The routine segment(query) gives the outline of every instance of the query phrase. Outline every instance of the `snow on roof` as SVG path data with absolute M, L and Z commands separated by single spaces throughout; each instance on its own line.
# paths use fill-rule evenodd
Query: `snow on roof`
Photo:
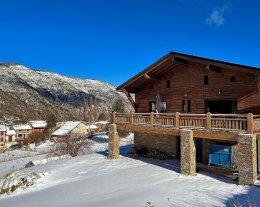
M 0 125 L 0 131 L 3 131 L 1 132 L 6 131 L 6 126 L 4 125 Z
M 15 125 L 13 126 L 14 130 L 29 130 L 33 128 L 28 124 L 21 124 L 19 125 Z
M 6 135 L 8 136 L 12 136 L 17 134 L 16 133 L 15 130 L 9 130 L 9 127 L 7 127 L 7 131 Z
M 95 125 L 87 125 L 87 129 L 97 129 L 97 126 Z
M 35 120 L 33 121 L 29 121 L 29 122 L 32 126 L 34 128 L 45 128 L 47 126 L 47 122 L 45 121 L 39 120 Z
M 82 122 L 79 121 L 69 121 L 62 123 L 59 129 L 52 133 L 53 136 L 60 136 L 68 134 L 70 132 Z

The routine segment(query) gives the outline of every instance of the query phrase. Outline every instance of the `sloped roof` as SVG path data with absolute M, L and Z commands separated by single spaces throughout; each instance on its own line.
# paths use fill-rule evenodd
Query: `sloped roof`
M 33 121 L 29 121 L 29 122 L 32 126 L 34 128 L 45 128 L 47 126 L 47 122 L 42 120 L 35 120 Z
M 116 88 L 117 90 L 121 91 L 125 89 L 130 92 L 131 92 L 131 90 L 139 85 L 142 85 L 147 83 L 147 79 L 145 79 L 145 75 L 152 75 L 150 76 L 161 74 L 165 71 L 169 70 L 171 68 L 180 65 L 178 64 L 182 64 L 195 63 L 205 65 L 205 66 L 210 65 L 214 67 L 223 68 L 228 68 L 237 70 L 241 70 L 248 71 L 256 73 L 260 73 L 260 68 L 244 65 L 232 63 L 227 62 L 218 60 L 201 57 L 175 52 L 170 52 L 154 63 L 142 71 L 125 82 Z
M 14 130 L 30 130 L 33 128 L 28 124 L 21 124 L 19 125 L 15 125 L 13 126 Z
M 62 123 L 59 129 L 52 133 L 52 136 L 60 136 L 65 135 L 69 133 L 81 123 L 80 121 L 69 121 Z
M 15 130 L 10 130 L 8 126 L 7 128 L 7 132 L 6 135 L 9 136 L 15 136 L 16 134 Z

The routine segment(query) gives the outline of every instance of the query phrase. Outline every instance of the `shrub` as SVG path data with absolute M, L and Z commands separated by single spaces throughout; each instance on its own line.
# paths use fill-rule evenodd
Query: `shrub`
M 83 149 L 89 148 L 91 144 L 86 138 L 86 136 L 79 134 L 69 134 L 71 135 L 67 135 L 61 138 L 57 138 L 56 143 L 51 151 L 51 153 L 57 156 L 67 155 L 71 155 L 73 157 L 77 156 L 80 152 L 83 154 L 84 154 Z

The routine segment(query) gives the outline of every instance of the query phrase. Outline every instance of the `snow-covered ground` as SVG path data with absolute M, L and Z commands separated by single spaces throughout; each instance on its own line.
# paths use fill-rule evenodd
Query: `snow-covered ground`
M 102 135 L 93 138 L 93 141 L 100 143 L 93 145 L 92 150 L 96 152 L 89 154 L 67 159 L 61 159 L 21 170 L 21 172 L 17 172 L 16 176 L 30 175 L 30 181 L 35 183 L 31 186 L 25 189 L 19 189 L 11 195 L 5 195 L 0 198 L 0 206 L 17 207 L 44 206 L 57 207 L 55 206 L 70 207 L 97 207 L 109 206 L 114 207 L 139 207 L 147 206 L 146 203 L 151 202 L 153 206 L 157 207 L 166 206 L 231 206 L 232 202 L 239 200 L 242 203 L 246 200 L 250 199 L 260 205 L 260 188 L 240 186 L 237 182 L 218 176 L 208 173 L 198 173 L 195 177 L 180 175 L 180 163 L 176 160 L 169 160 L 163 161 L 148 159 L 134 159 L 123 153 L 129 149 L 130 149 L 132 137 L 122 140 L 121 149 L 122 154 L 118 160 L 108 160 L 104 151 L 107 147 L 107 135 Z M 0 167 L 2 170 L 2 162 Z

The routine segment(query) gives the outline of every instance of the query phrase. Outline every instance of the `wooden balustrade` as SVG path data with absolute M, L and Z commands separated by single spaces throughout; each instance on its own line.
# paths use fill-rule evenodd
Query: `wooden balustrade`
M 248 116 L 247 115 L 233 114 L 211 114 L 211 128 L 214 129 L 234 130 L 246 131 L 248 128 L 248 119 L 247 121 Z
M 163 127 L 186 128 L 200 128 L 210 130 L 240 131 L 246 131 L 249 133 L 260 132 L 260 115 L 246 114 L 248 115 L 236 114 L 209 114 L 211 113 L 203 114 L 183 114 L 178 112 L 176 113 L 132 113 L 128 114 L 118 113 L 113 113 L 113 123 L 117 124 L 128 125 L 132 125 L 139 126 L 137 125 L 156 127 Z

